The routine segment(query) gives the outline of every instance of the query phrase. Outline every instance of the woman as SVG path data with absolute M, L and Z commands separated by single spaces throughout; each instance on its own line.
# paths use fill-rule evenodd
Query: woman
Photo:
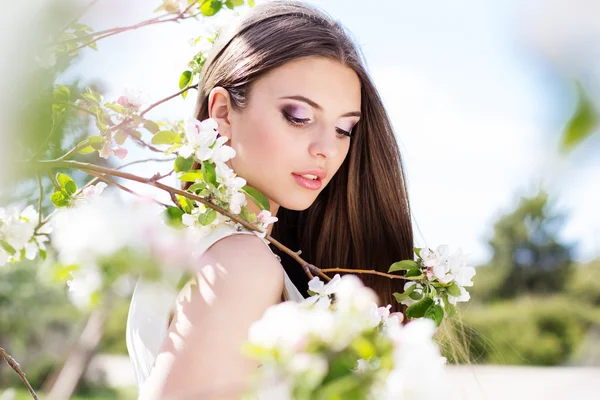
M 340 25 L 317 9 L 298 2 L 282 1 L 258 5 L 227 32 L 221 35 L 204 67 L 200 84 L 196 114 L 198 120 L 213 118 L 218 122 L 220 135 L 226 136 L 237 154 L 228 164 L 236 173 L 268 197 L 272 213 L 279 218 L 271 234 L 291 249 L 301 249 L 304 260 L 322 268 L 337 267 L 386 271 L 393 262 L 414 257 L 409 205 L 398 147 L 390 123 L 379 96 L 361 61 L 358 50 Z M 282 254 L 277 258 L 257 236 L 223 225 L 204 240 L 195 283 L 182 290 L 177 298 L 173 321 L 169 325 L 168 316 L 174 298 L 150 285 L 139 283 L 133 298 L 128 321 L 127 343 L 143 398 L 238 398 L 248 375 L 257 365 L 241 356 L 239 350 L 251 323 L 260 318 L 268 307 L 283 300 L 302 300 L 308 280 L 296 262 Z M 377 292 L 382 304 L 390 304 L 399 309 L 391 293 L 403 290 L 400 282 L 363 274 L 363 281 Z

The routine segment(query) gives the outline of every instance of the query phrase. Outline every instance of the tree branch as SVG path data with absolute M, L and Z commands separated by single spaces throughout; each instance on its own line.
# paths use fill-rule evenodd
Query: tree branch
M 180 195 L 201 203 L 210 208 L 211 208 L 251 231 L 262 232 L 258 228 L 234 214 L 228 211 L 223 209 L 205 198 L 196 195 L 155 181 L 151 178 L 145 178 L 135 175 L 87 163 L 83 163 L 74 161 L 53 160 L 51 161 L 39 161 L 37 165 L 48 168 L 64 168 L 81 170 L 87 173 L 94 172 L 122 178 L 153 186 L 171 193 Z M 300 257 L 298 253 L 291 250 L 269 235 L 264 236 L 271 243 L 290 256 L 299 263 L 311 279 L 313 273 L 318 275 L 328 281 L 332 279 L 326 275 L 317 267 L 307 262 Z
M 20 377 L 29 391 L 32 396 L 35 400 L 39 400 L 34 390 L 31 386 L 26 377 L 24 372 L 21 369 L 18 362 L 17 362 L 8 354 L 6 352 L 1 346 L 0 349 L 0 353 L 6 361 Z
M 90 171 L 86 171 L 86 173 L 90 174 L 98 179 L 107 183 L 115 186 L 122 190 L 142 199 L 147 199 L 148 197 L 135 192 L 128 188 L 120 184 L 104 175 Z M 169 206 L 155 199 L 151 198 L 151 200 L 157 204 L 166 208 Z
M 93 38 L 68 52 L 74 52 L 86 47 L 98 41 L 123 32 L 134 30 L 145 26 L 168 22 L 178 22 L 190 18 L 195 18 L 202 13 L 191 14 L 186 16 L 185 14 L 200 0 L 196 0 L 180 13 L 167 19 L 167 17 L 173 14 L 166 14 L 132 25 L 124 27 L 119 27 L 97 32 L 93 32 L 87 35 L 80 37 L 66 40 L 60 43 L 66 43 L 84 39 Z

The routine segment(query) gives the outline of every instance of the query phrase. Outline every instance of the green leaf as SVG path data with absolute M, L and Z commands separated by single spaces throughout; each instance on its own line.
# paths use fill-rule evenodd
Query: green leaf
M 255 5 L 255 1 L 253 0 L 248 0 L 248 4 L 250 7 L 254 7 Z
M 95 149 L 96 150 L 101 150 L 104 146 L 104 138 L 100 136 L 91 136 L 88 140 L 91 147 Z
M 71 25 L 71 28 L 75 30 L 92 31 L 94 30 L 89 26 L 81 23 L 75 23 Z
M 415 292 L 417 291 L 410 293 L 409 297 L 413 300 L 417 301 L 422 299 L 423 297 L 423 293 L 421 292 Z
M 574 114 L 568 123 L 562 138 L 561 147 L 563 151 L 567 151 L 571 150 L 577 145 L 584 140 L 594 132 L 598 126 L 598 114 L 593 104 L 581 83 L 577 82 L 578 104 Z
M 192 185 L 187 189 L 190 192 L 195 193 L 200 190 L 205 190 L 205 184 L 203 183 L 196 183 Z
M 96 151 L 92 146 L 87 146 L 77 151 L 81 154 L 87 154 L 92 153 Z
M 69 88 L 63 85 L 57 84 L 56 83 L 55 88 L 53 93 L 55 100 L 60 101 L 66 102 L 68 101 L 70 96 L 70 92 Z
M 442 321 L 444 316 L 444 312 L 443 308 L 439 305 L 438 304 L 434 304 L 434 305 L 428 308 L 425 313 L 424 316 L 426 318 L 432 319 L 436 324 L 438 326 L 440 325 Z
M 176 143 L 181 142 L 181 138 L 177 133 L 170 131 L 160 131 L 154 135 L 151 142 L 156 145 L 167 144 L 172 144 Z
M 242 0 L 228 0 L 225 2 L 225 6 L 230 9 L 233 10 L 235 6 L 240 6 L 244 4 L 244 1 Z
M 196 180 L 201 180 L 202 182 L 203 178 L 202 171 L 200 170 L 192 170 L 194 171 L 187 172 L 182 174 L 178 179 L 185 182 L 196 182 Z
M 123 130 L 120 130 L 116 132 L 113 137 L 115 141 L 118 145 L 123 145 L 128 136 L 129 136 L 127 132 Z
M 460 287 L 454 282 L 452 282 L 452 284 L 446 288 L 447 292 L 451 295 L 456 297 L 460 296 L 461 292 Z
M 182 217 L 184 213 L 180 208 L 174 206 L 170 206 L 166 208 L 165 213 L 167 219 L 167 223 L 172 226 L 176 227 L 180 227 L 183 226 L 182 219 Z
M 39 252 L 41 258 L 45 261 L 47 258 L 47 251 L 42 249 L 40 249 Z
M 77 271 L 80 267 L 77 265 L 65 265 L 58 263 L 53 266 L 52 270 L 51 279 L 58 282 L 67 280 L 72 277 L 72 272 Z
M 376 356 L 376 350 L 372 342 L 363 336 L 359 336 L 351 343 L 351 347 L 357 354 L 361 358 L 367 360 L 375 356 Z
M 118 113 L 123 113 L 124 111 L 124 107 L 119 104 L 108 103 L 108 102 L 104 104 L 104 106 Z
M 158 133 L 160 131 L 160 127 L 159 126 L 156 122 L 149 120 L 144 119 L 143 121 L 143 125 L 145 129 L 154 134 Z
M 414 285 L 412 285 L 406 289 L 403 293 L 393 293 L 393 295 L 398 302 L 399 303 L 406 299 L 411 293 L 413 293 L 416 288 L 416 284 Z
M 258 190 L 250 186 L 246 185 L 242 189 L 248 196 L 261 210 L 265 210 L 270 211 L 270 204 L 268 198 L 262 193 Z
M 217 187 L 218 181 L 217 183 L 217 178 L 215 165 L 211 162 L 205 161 L 202 166 L 202 170 L 204 175 L 204 178 L 205 182 L 209 183 L 216 187 Z
M 403 261 L 396 262 L 391 265 L 389 269 L 388 273 L 390 273 L 401 270 L 408 270 L 416 268 L 419 269 L 419 266 L 415 261 L 411 260 L 401 260 Z
M 187 70 L 181 74 L 179 82 L 179 89 L 182 89 L 186 87 L 191 83 L 193 75 L 191 71 Z
M 75 183 L 72 178 L 67 175 L 63 173 L 57 173 L 56 178 L 61 188 L 65 191 L 68 196 L 72 195 L 77 191 L 77 187 Z
M 84 93 L 83 92 L 82 97 L 91 102 L 94 104 L 100 105 L 99 104 L 96 98 L 92 95 L 88 93 Z
M 176 172 L 185 172 L 190 171 L 193 166 L 194 162 L 194 157 L 192 156 L 188 158 L 187 159 L 180 156 L 178 156 L 175 161 L 174 166 L 175 173 Z
M 194 204 L 192 200 L 188 199 L 188 198 L 177 194 L 176 197 L 184 212 L 189 214 L 191 213 L 194 206 Z
M 222 8 L 223 4 L 222 0 L 204 0 L 200 7 L 200 10 L 204 16 L 212 16 L 214 15 Z
M 199 214 L 198 219 L 198 220 L 201 224 L 205 226 L 210 224 L 215 220 L 217 216 L 217 212 L 214 209 L 210 208 L 203 213 Z
M 425 298 L 414 304 L 410 306 L 406 309 L 406 314 L 407 318 L 419 318 L 423 317 L 429 308 L 434 304 L 434 300 L 429 297 L 425 297 Z
M 64 193 L 60 191 L 56 191 L 50 196 L 51 200 L 56 207 L 64 207 L 69 205 L 70 201 L 70 197 L 66 196 L 65 193 Z
M 414 251 L 417 256 L 417 257 L 421 258 L 420 253 L 422 249 L 423 248 L 414 248 Z
M 421 275 L 422 275 L 422 273 L 421 269 L 417 267 L 418 268 L 413 268 L 409 269 L 405 275 L 407 278 L 410 277 L 417 277 Z
M 0 240 L 0 247 L 1 247 L 8 253 L 12 256 L 16 254 L 16 250 L 7 242 L 3 240 Z

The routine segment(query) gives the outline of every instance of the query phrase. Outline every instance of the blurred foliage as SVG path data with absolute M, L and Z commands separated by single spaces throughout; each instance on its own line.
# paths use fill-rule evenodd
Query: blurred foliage
M 33 387 L 39 387 L 56 363 L 60 361 L 69 347 L 70 340 L 80 327 L 78 322 L 81 318 L 80 312 L 68 301 L 65 285 L 53 283 L 39 273 L 40 267 L 36 262 L 24 261 L 19 264 L 8 265 L 0 269 L 0 343 L 21 365 Z M 18 376 L 2 361 L 0 368 L 0 388 L 6 384 L 22 385 Z
M 600 307 L 600 258 L 599 258 L 586 264 L 581 265 L 577 267 L 567 285 L 567 292 L 573 296 L 573 298 L 591 306 Z
M 105 333 L 99 346 L 98 351 L 102 353 L 119 354 L 128 354 L 127 351 L 125 339 L 127 318 L 128 315 L 130 299 L 128 298 L 115 298 L 116 303 L 106 323 Z
M 575 362 L 583 357 L 576 355 L 587 351 L 581 347 L 592 331 L 600 329 L 600 258 L 582 266 L 572 262 L 571 255 L 572 245 L 563 243 L 558 239 L 566 217 L 555 211 L 549 194 L 541 190 L 536 196 L 522 197 L 514 210 L 500 217 L 494 226 L 494 234 L 489 243 L 494 253 L 489 263 L 478 267 L 471 293 L 473 301 L 459 308 L 462 321 L 454 326 L 454 336 L 465 338 L 469 355 L 468 360 L 473 363 L 540 365 L 556 365 Z M 600 358 L 591 358 L 586 363 L 600 366 Z
M 104 400 L 108 399 L 119 400 L 132 400 L 137 398 L 137 387 L 131 388 L 121 388 L 117 389 L 105 388 L 96 388 L 93 392 L 83 391 L 79 392 L 70 399 L 73 400 Z M 31 400 L 31 396 L 27 390 L 23 388 L 17 387 L 16 390 L 16 395 L 14 400 Z M 38 393 L 40 399 L 44 400 L 44 395 Z M 2 394 L 0 390 L 0 399 Z
M 587 331 L 594 325 L 600 325 L 600 309 L 584 306 L 568 295 L 559 296 L 538 296 L 522 297 L 511 300 L 507 300 L 485 305 L 474 305 L 467 311 L 463 313 L 463 321 L 467 329 L 467 336 L 469 340 L 471 361 L 478 363 L 536 365 L 557 365 L 567 362 L 584 338 Z
M 548 194 L 541 190 L 537 195 L 530 197 L 522 197 L 515 211 L 501 217 L 494 225 L 494 236 L 489 242 L 493 252 L 492 258 L 488 265 L 479 270 L 490 277 L 491 281 L 480 283 L 483 279 L 475 277 L 475 289 L 472 294 L 481 299 L 508 298 L 526 294 L 547 294 L 561 291 L 572 268 L 572 246 L 560 242 L 558 237 L 566 217 L 554 211 Z

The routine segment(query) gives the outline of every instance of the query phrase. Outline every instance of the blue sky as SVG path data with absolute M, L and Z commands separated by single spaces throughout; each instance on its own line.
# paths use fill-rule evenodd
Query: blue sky
M 373 3 L 353 0 L 315 1 L 350 30 L 363 49 L 369 70 L 381 94 L 396 131 L 405 163 L 415 223 L 417 244 L 432 247 L 442 244 L 461 247 L 475 264 L 484 262 L 491 256 L 486 241 L 492 233 L 493 223 L 501 214 L 512 209 L 521 194 L 531 194 L 541 181 L 557 196 L 557 206 L 571 216 L 562 234 L 566 241 L 577 243 L 576 258 L 586 261 L 600 255 L 600 214 L 596 210 L 600 200 L 600 191 L 592 182 L 600 182 L 600 160 L 591 155 L 600 148 L 600 139 L 594 138 L 567 159 L 559 159 L 555 154 L 559 132 L 573 107 L 573 90 L 533 51 L 522 30 L 525 20 L 518 1 L 389 1 Z M 178 76 L 193 53 L 187 40 L 202 33 L 200 23 L 190 20 L 179 24 L 164 24 L 126 33 L 99 42 L 100 52 L 86 51 L 78 64 L 72 67 L 67 76 L 102 81 L 108 90 L 107 99 L 116 98 L 125 87 L 139 88 L 153 101 L 177 91 Z M 128 25 L 153 16 L 152 11 L 159 2 L 105 0 L 96 4 L 85 19 L 95 30 Z M 151 118 L 188 118 L 193 109 L 194 95 L 185 100 L 176 99 L 152 111 Z M 135 173 L 151 175 L 159 166 L 130 168 Z M 137 157 L 142 154 L 134 150 L 130 156 Z

